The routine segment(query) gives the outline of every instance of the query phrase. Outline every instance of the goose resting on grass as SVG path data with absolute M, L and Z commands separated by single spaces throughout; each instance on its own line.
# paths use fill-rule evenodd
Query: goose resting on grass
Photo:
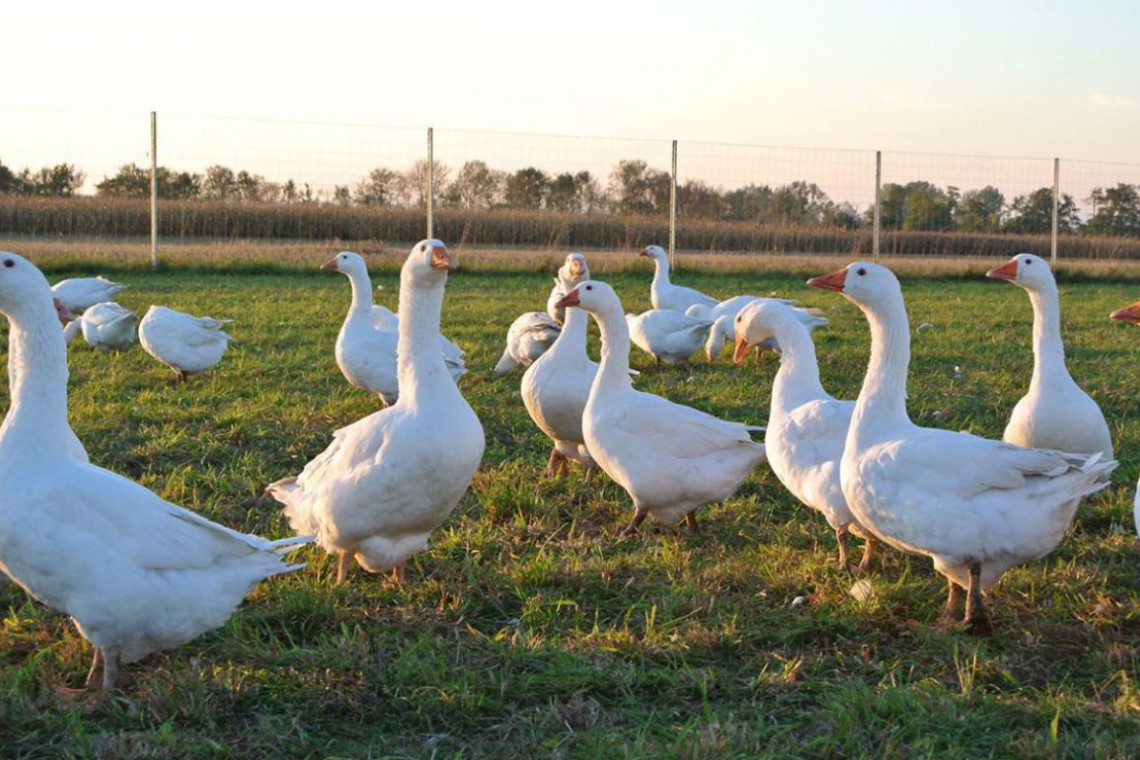
M 12 403 L 0 430 L 0 478 L 6 485 L 0 492 L 0 568 L 32 596 L 73 619 L 79 631 L 96 649 L 86 686 L 102 685 L 103 693 L 115 689 L 119 665 L 136 661 L 151 653 L 180 645 L 225 623 L 252 587 L 263 579 L 295 570 L 281 555 L 311 539 L 304 537 L 273 541 L 231 530 L 164 500 L 137 483 L 78 458 L 73 447 L 74 435 L 67 421 L 67 353 L 48 282 L 34 265 L 13 253 L 0 253 L 0 311 L 10 320 L 10 370 Z
M 752 441 L 749 433 L 760 428 L 722 420 L 697 410 L 633 388 L 629 377 L 629 334 L 620 299 L 608 284 L 590 280 L 574 288 L 559 302 L 559 306 L 580 308 L 591 313 L 602 333 L 601 360 L 583 416 L 583 430 L 586 446 L 599 467 L 630 494 L 636 513 L 623 534 L 635 533 L 647 515 L 668 523 L 683 517 L 690 532 L 698 529 L 693 509 L 731 496 L 754 468 L 764 461 L 765 447 Z
M 855 262 L 838 272 L 810 279 L 807 284 L 843 294 L 865 313 L 871 328 L 871 358 L 847 436 L 841 467 L 842 488 L 851 512 L 865 528 L 899 550 L 931 557 L 936 570 L 947 578 L 950 588 L 944 615 L 950 620 L 965 596 L 965 626 L 972 634 L 989 632 L 992 622 L 982 596 L 1007 569 L 1050 553 L 1063 538 L 1080 498 L 1105 488 L 1117 463 L 1098 454 L 1089 455 L 1023 447 L 957 432 L 919 427 L 910 420 L 906 407 L 906 386 L 910 355 L 910 339 L 907 315 L 899 282 L 890 270 L 872 263 Z

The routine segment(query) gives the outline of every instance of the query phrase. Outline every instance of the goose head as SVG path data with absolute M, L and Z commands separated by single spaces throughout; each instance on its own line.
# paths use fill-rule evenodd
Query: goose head
M 572 307 L 581 308 L 595 315 L 604 312 L 611 311 L 616 307 L 617 311 L 621 313 L 621 306 L 620 299 L 612 287 L 602 281 L 592 280 L 580 284 L 568 293 L 555 305 L 559 308 Z
M 367 267 L 365 261 L 359 254 L 349 251 L 342 251 L 331 259 L 322 264 L 320 268 L 325 271 L 337 271 L 350 276 L 354 274 L 367 274 Z
M 1140 324 L 1140 300 L 1125 307 L 1114 311 L 1110 314 L 1110 318 L 1135 324 Z
M 583 254 L 575 252 L 568 255 L 563 264 L 558 271 L 559 280 L 568 286 L 572 286 L 577 284 L 590 278 L 590 272 Z
M 874 263 L 857 261 L 836 272 L 812 278 L 807 281 L 808 285 L 835 292 L 841 293 L 858 306 L 870 308 L 901 299 L 901 288 L 895 275 L 885 267 Z
M 775 302 L 753 301 L 740 310 L 735 319 L 735 347 L 732 360 L 737 364 L 742 364 L 749 350 L 755 347 L 774 350 L 775 342 L 775 332 L 780 321 L 790 311 L 783 305 Z
M 639 256 L 649 257 L 659 262 L 667 262 L 667 256 L 666 252 L 661 246 L 655 245 L 648 245 L 640 251 Z
M 448 250 L 444 243 L 437 239 L 425 239 L 414 245 L 409 253 L 402 270 L 402 276 L 409 275 L 413 284 L 428 286 L 442 286 L 446 281 L 447 273 L 459 267 L 458 263 Z
M 1021 253 L 1014 256 L 1006 263 L 987 272 L 987 277 L 1006 280 L 1031 291 L 1041 291 L 1055 286 L 1055 281 L 1047 262 L 1034 254 L 1026 253 Z
M 35 265 L 18 254 L 7 252 L 0 252 L 0 312 L 10 317 L 39 316 L 45 309 L 48 303 L 52 304 L 52 313 L 62 321 L 68 322 L 75 319 L 57 298 L 53 296 L 50 286 L 45 277 Z

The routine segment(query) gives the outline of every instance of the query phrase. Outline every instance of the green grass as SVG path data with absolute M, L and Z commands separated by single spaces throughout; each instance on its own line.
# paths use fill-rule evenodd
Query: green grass
M 1139 286 L 1076 282 L 1061 289 L 1070 370 L 1107 412 L 1122 462 L 1114 488 L 1082 505 L 1072 533 L 1050 557 L 1010 572 L 993 593 L 996 633 L 982 640 L 935 627 L 945 589 L 927 561 L 884 550 L 871 577 L 876 594 L 863 605 L 848 593 L 855 579 L 834 567 L 835 543 L 822 518 L 798 505 L 762 466 L 730 501 L 701 510 L 701 535 L 650 522 L 638 539 L 616 538 L 631 512 L 627 495 L 605 478 L 539 481 L 549 446 L 522 408 L 517 375 L 492 376 L 507 325 L 520 311 L 543 308 L 550 283 L 546 272 L 461 271 L 449 281 L 444 330 L 467 350 L 470 370 L 460 386 L 485 425 L 487 454 L 471 490 L 425 552 L 410 562 L 404 588 L 355 570 L 345 587 L 332 588 L 333 562 L 317 549 L 302 551 L 309 568 L 258 587 L 225 628 L 124 670 L 124 697 L 94 708 L 68 707 L 54 687 L 81 683 L 91 652 L 69 622 L 11 586 L 0 589 L 0 753 L 7 757 L 835 757 L 1140 756 L 1140 560 L 1130 512 L 1140 439 L 1135 386 L 1138 331 L 1107 320 L 1107 313 L 1140 297 Z M 237 528 L 279 537 L 289 531 L 275 502 L 262 495 L 265 484 L 294 472 L 327 444 L 331 431 L 376 409 L 373 398 L 348 386 L 335 367 L 331 349 L 350 294 L 344 278 L 322 273 L 221 273 L 204 270 L 118 274 L 132 285 L 120 302 L 143 310 L 152 302 L 234 320 L 239 343 L 216 370 L 177 387 L 167 384 L 169 372 L 136 348 L 120 357 L 72 346 L 71 417 L 94 462 L 133 477 L 167 498 Z M 904 280 L 912 323 L 933 325 L 915 337 L 909 407 L 918 422 L 999 438 L 1007 415 L 1028 382 L 1030 307 L 1023 291 L 1004 283 L 957 278 Z M 792 296 L 825 309 L 832 324 L 816 333 L 825 386 L 839 397 L 855 397 L 866 364 L 868 341 L 863 315 L 841 297 L 805 288 L 801 276 L 685 272 L 678 278 L 712 293 Z M 656 369 L 635 351 L 639 387 L 741 421 L 764 423 L 775 362 Z M 629 309 L 648 308 L 648 268 L 610 276 Z M 384 264 L 380 300 L 394 307 L 394 264 Z

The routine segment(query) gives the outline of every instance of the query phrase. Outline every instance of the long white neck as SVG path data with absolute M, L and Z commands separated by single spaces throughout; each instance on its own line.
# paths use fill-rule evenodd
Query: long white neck
M 814 344 L 806 327 L 794 318 L 777 320 L 773 325 L 774 335 L 780 347 L 780 368 L 773 382 L 772 395 L 772 412 L 794 409 L 805 403 L 827 397 L 821 383 Z
M 1056 380 L 1068 381 L 1070 377 L 1066 368 L 1063 343 L 1060 328 L 1060 311 L 1058 290 L 1054 284 L 1041 291 L 1035 290 L 1027 290 L 1033 307 L 1034 318 L 1033 329 L 1034 367 L 1031 386 Z
M 370 278 L 366 272 L 356 271 L 345 272 L 350 282 L 352 291 L 352 300 L 349 312 L 349 317 L 364 314 L 370 315 L 371 308 L 373 304 Z
M 651 286 L 651 294 L 656 295 L 661 288 L 666 288 L 670 285 L 668 260 L 663 256 L 654 256 L 655 267 L 655 271 Z M 659 303 L 654 303 L 653 306 L 659 309 Z
M 50 299 L 45 298 L 42 303 L 28 304 L 19 313 L 10 315 L 9 350 L 9 369 L 11 406 L 0 430 L 0 451 L 16 445 L 21 450 L 62 452 L 73 437 L 67 419 L 67 392 L 68 374 L 66 344 Z
M 629 330 L 624 315 L 619 304 L 608 304 L 593 315 L 599 326 L 601 334 L 600 366 L 592 387 L 618 390 L 630 387 L 629 363 L 630 343 Z
M 587 333 L 589 318 L 589 314 L 579 307 L 568 307 L 565 311 L 565 317 L 561 332 L 555 342 L 548 351 L 553 355 L 586 355 L 587 345 Z
M 901 293 L 896 293 L 871 306 L 861 306 L 869 321 L 871 332 L 871 349 L 869 365 L 857 402 L 849 434 L 848 443 L 859 432 L 873 435 L 876 431 L 911 423 L 906 408 L 906 386 L 910 355 L 910 341 L 908 319 Z
M 397 376 L 400 392 L 399 403 L 416 407 L 427 405 L 441 394 L 459 393 L 446 368 L 440 348 L 439 335 L 441 312 L 445 289 L 445 279 L 428 284 L 412 284 L 410 276 L 404 275 L 401 279 L 399 303 L 401 312 L 398 332 L 397 355 Z

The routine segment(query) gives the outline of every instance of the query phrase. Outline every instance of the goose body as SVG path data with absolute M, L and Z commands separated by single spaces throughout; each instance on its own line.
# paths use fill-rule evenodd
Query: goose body
M 1100 452 L 1110 460 L 1113 455 L 1111 437 L 1103 414 L 1096 402 L 1076 384 L 1067 369 L 1060 327 L 1059 295 L 1054 276 L 1044 260 L 1032 254 L 1024 253 L 1015 256 L 1004 265 L 989 271 L 987 276 L 1007 280 L 1025 289 L 1031 300 L 1034 315 L 1033 334 L 1034 368 L 1028 391 L 1016 404 L 1002 439 L 1022 446 L 1061 450 L 1089 454 Z
M 966 597 L 966 625 L 975 632 L 986 632 L 991 624 L 981 595 L 1009 568 L 1047 554 L 1059 543 L 1071 520 L 1079 499 L 1106 486 L 1116 463 L 1099 454 L 1089 455 L 1023 447 L 956 432 L 920 427 L 911 422 L 905 406 L 910 343 L 906 311 L 898 281 L 888 269 L 874 264 L 857 262 L 838 272 L 809 280 L 809 284 L 843 293 L 866 313 L 872 332 L 871 360 L 850 424 L 841 466 L 841 483 L 849 508 L 863 526 L 897 549 L 931 557 L 936 568 L 950 583 L 947 615 Z
M 566 472 L 568 460 L 575 460 L 591 470 L 595 464 L 588 451 L 582 430 L 582 418 L 592 383 L 599 365 L 587 357 L 586 344 L 589 315 L 581 310 L 562 307 L 554 310 L 562 315 L 562 329 L 553 345 L 527 368 L 521 382 L 521 395 L 526 409 L 536 424 L 555 443 L 544 475 L 548 477 Z M 582 254 L 571 254 L 561 268 L 554 291 L 562 294 L 558 300 L 584 280 L 589 280 L 589 271 Z
M 630 338 L 640 348 L 653 356 L 655 360 L 671 364 L 685 361 L 707 341 L 713 320 L 690 317 L 679 311 L 668 309 L 652 309 L 639 315 L 625 314 Z
M 810 331 L 827 324 L 827 319 L 823 317 L 818 309 L 793 307 L 794 301 L 786 299 L 775 299 L 750 296 L 738 296 L 722 302 L 712 310 L 695 305 L 686 310 L 686 315 L 713 320 L 705 345 L 706 356 L 711 363 L 721 353 L 726 342 L 732 344 L 736 337 L 735 328 L 736 318 L 743 308 L 753 303 L 776 303 L 788 305 L 792 314 Z M 761 347 L 767 349 L 780 350 L 778 340 L 770 335 Z
M 71 278 L 62 280 L 51 287 L 54 297 L 58 299 L 65 308 L 74 313 L 80 313 L 98 303 L 111 300 L 128 286 L 114 282 L 100 276 L 92 278 Z
M 1125 307 L 1114 311 L 1110 314 L 1110 318 L 1136 324 L 1140 324 L 1140 300 Z M 1136 492 L 1133 503 L 1134 515 L 1134 524 L 1138 534 L 1140 534 L 1140 483 L 1138 483 Z
M 67 421 L 67 353 L 51 303 L 51 291 L 41 273 L 25 259 L 5 252 L 0 285 L 0 309 L 11 321 L 9 364 L 13 402 L 0 430 L 0 476 L 8 486 L 0 491 L 0 569 L 41 602 L 72 617 L 81 633 L 97 650 L 88 685 L 95 683 L 101 665 L 103 688 L 113 688 L 119 662 L 129 663 L 154 652 L 179 645 L 222 625 L 256 582 L 299 568 L 283 559 L 282 551 L 305 542 L 307 537 L 276 542 L 234 531 L 167 502 L 135 482 L 76 457 L 70 443 L 75 438 Z
M 773 383 L 769 416 L 764 437 L 768 464 L 781 483 L 801 502 L 822 514 L 835 533 L 839 547 L 839 565 L 847 566 L 846 540 L 849 531 L 865 537 L 867 542 L 860 569 L 867 570 L 873 553 L 874 541 L 858 522 L 847 505 L 840 478 L 840 465 L 855 401 L 836 400 L 824 390 L 820 380 L 815 348 L 808 328 L 794 310 L 779 302 L 758 300 L 746 305 L 736 317 L 734 361 L 741 363 L 751 348 L 775 342 L 781 346 L 780 366 Z
M 329 446 L 306 465 L 299 475 L 270 484 L 267 491 L 282 504 L 290 523 L 298 533 L 314 533 L 324 550 L 341 556 L 337 582 L 342 581 L 353 558 L 368 571 L 400 570 L 407 559 L 426 547 L 431 532 L 448 517 L 467 488 L 481 460 L 484 443 L 483 428 L 450 375 L 439 349 L 439 324 L 448 270 L 458 266 L 440 240 L 424 240 L 412 248 L 401 272 L 398 359 L 400 395 L 394 404 L 336 431 Z
M 334 352 L 337 365 L 348 382 L 355 387 L 378 394 L 386 405 L 394 404 L 399 396 L 397 364 L 397 347 L 399 336 L 399 316 L 386 307 L 372 304 L 372 292 L 366 264 L 359 254 L 343 250 L 321 266 L 322 270 L 341 272 L 351 283 L 352 301 L 337 338 Z M 462 349 L 439 334 L 437 340 L 449 373 L 456 382 L 465 372 Z
M 561 326 L 545 312 L 525 312 L 514 320 L 508 331 L 505 349 L 494 369 L 495 374 L 503 374 L 522 366 L 529 366 L 554 344 L 561 330 Z
M 87 345 L 104 350 L 122 351 L 134 344 L 137 336 L 138 315 L 135 311 L 127 309 L 117 303 L 108 301 L 92 305 L 76 320 Z
M 138 325 L 138 335 L 140 343 L 146 352 L 175 371 L 179 378 L 183 379 L 190 374 L 204 372 L 220 362 L 228 346 L 234 339 L 222 329 L 233 321 L 195 316 L 165 307 L 152 305 Z
M 629 335 L 620 300 L 611 287 L 598 281 L 588 281 L 573 289 L 560 304 L 588 310 L 602 329 L 601 360 L 583 416 L 583 432 L 588 450 L 600 468 L 623 487 L 632 498 L 636 513 L 626 532 L 634 532 L 648 514 L 668 523 L 684 517 L 691 530 L 696 528 L 693 509 L 729 497 L 757 465 L 764 461 L 764 446 L 751 441 L 750 431 L 757 429 L 738 423 L 725 421 L 695 409 L 634 389 L 629 378 Z
M 711 309 L 719 304 L 716 299 L 692 288 L 674 285 L 670 282 L 668 256 L 664 249 L 656 245 L 651 245 L 642 249 L 639 255 L 653 259 L 655 266 L 655 272 L 650 291 L 651 303 L 654 309 L 667 309 L 683 312 L 691 306 L 696 305 Z

